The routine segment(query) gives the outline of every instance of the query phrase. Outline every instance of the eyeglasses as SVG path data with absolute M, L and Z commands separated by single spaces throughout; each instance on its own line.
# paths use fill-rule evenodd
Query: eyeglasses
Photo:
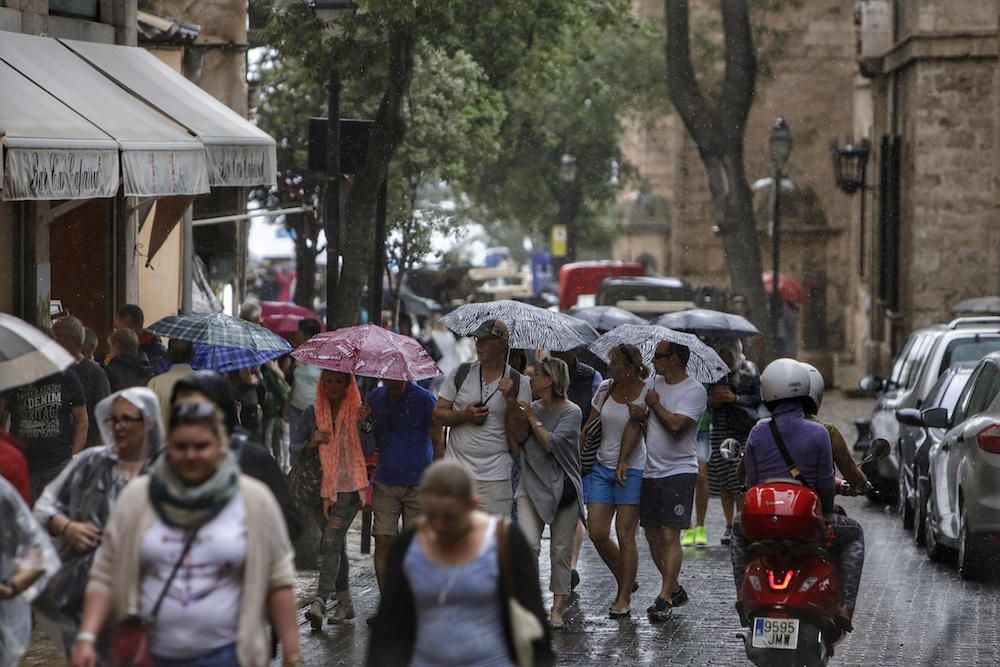
M 654 359 L 664 359 L 672 356 L 676 354 L 673 350 L 661 353 L 654 353 Z
M 136 417 L 125 415 L 120 416 L 109 416 L 103 421 L 107 424 L 114 426 L 120 423 L 127 424 L 138 423 L 144 421 L 143 416 Z

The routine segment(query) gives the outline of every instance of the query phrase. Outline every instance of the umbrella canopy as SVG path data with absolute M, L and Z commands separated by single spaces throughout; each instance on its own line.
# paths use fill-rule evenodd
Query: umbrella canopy
M 321 331 L 325 331 L 323 320 L 318 314 L 307 308 L 291 302 L 269 301 L 260 302 L 261 310 L 261 324 L 272 332 L 285 337 L 290 336 L 297 331 L 299 322 L 304 319 L 314 319 L 320 322 Z
M 212 370 L 223 373 L 239 370 L 245 368 L 254 368 L 286 354 L 291 351 L 291 345 L 285 350 L 269 350 L 257 351 L 240 348 L 223 347 L 196 343 L 194 347 L 194 355 L 191 365 L 194 370 Z
M 747 319 L 739 315 L 707 309 L 692 309 L 666 314 L 654 320 L 653 324 L 676 330 L 712 336 L 750 336 L 760 334 L 759 330 Z
M 687 370 L 689 376 L 702 383 L 716 382 L 728 373 L 729 369 L 716 352 L 692 334 L 679 332 L 660 326 L 647 324 L 645 325 L 623 325 L 601 336 L 595 343 L 590 346 L 590 350 L 603 360 L 608 362 L 611 349 L 622 343 L 636 345 L 640 351 L 646 364 L 651 364 L 655 349 L 659 342 L 666 341 L 687 346 L 690 352 Z
M 596 341 L 600 334 L 592 325 L 585 321 L 577 318 L 570 315 L 561 313 L 561 315 L 580 336 L 584 340 L 587 345 L 591 344 Z
M 260 325 L 219 313 L 166 316 L 147 327 L 149 331 L 162 336 L 222 347 L 239 348 L 255 351 L 265 351 L 269 350 L 285 352 L 291 350 L 288 342 L 281 337 Z
M 985 296 L 983 297 L 973 298 L 964 300 L 955 304 L 951 307 L 951 311 L 956 314 L 961 313 L 994 314 L 1000 314 L 1000 296 Z
M 799 305 L 803 304 L 808 298 L 808 292 L 804 286 L 796 280 L 784 274 L 779 274 L 778 283 L 778 290 L 781 298 L 794 304 Z M 768 293 L 773 291 L 772 285 L 773 279 L 771 271 L 767 271 L 762 275 L 764 291 Z
M 0 391 L 25 385 L 65 370 L 74 363 L 73 357 L 58 343 L 40 330 L 13 315 L 0 313 Z
M 615 306 L 593 306 L 570 309 L 567 314 L 575 318 L 585 321 L 600 333 L 604 333 L 624 324 L 644 325 L 648 323 L 645 319 L 631 312 Z
M 566 351 L 585 345 L 585 341 L 562 314 L 517 301 L 502 300 L 486 303 L 472 303 L 463 305 L 442 318 L 441 322 L 457 335 L 467 336 L 474 332 L 484 321 L 496 319 L 502 321 L 510 331 L 510 348 L 541 349 L 553 351 Z
M 405 381 L 413 381 L 439 376 L 441 372 L 431 357 L 417 340 L 373 325 L 367 324 L 337 330 L 316 335 L 292 352 L 292 357 L 303 363 L 318 366 L 323 369 L 374 378 Z

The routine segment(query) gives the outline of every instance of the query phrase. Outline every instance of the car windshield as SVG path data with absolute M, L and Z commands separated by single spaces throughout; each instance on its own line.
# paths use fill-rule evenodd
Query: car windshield
M 673 287 L 650 285 L 611 285 L 613 286 L 602 287 L 598 295 L 598 305 L 613 305 L 620 301 L 644 300 L 649 301 L 691 301 L 693 297 L 691 290 L 685 287 Z
M 1000 336 L 977 336 L 966 338 L 960 338 L 950 342 L 945 350 L 939 370 L 939 374 L 958 363 L 967 362 L 976 362 L 988 353 L 1000 350 Z

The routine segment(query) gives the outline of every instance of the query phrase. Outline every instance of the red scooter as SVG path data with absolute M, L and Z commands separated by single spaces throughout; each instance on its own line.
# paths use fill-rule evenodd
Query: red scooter
M 740 589 L 738 607 L 743 623 L 750 631 L 738 635 L 744 642 L 747 658 L 757 666 L 777 667 L 824 666 L 833 655 L 834 647 L 843 637 L 843 631 L 834 622 L 841 604 L 839 579 L 836 563 L 827 553 L 828 530 L 817 494 L 810 489 L 794 482 L 775 481 L 756 485 L 746 493 L 741 518 L 742 533 L 751 543 L 753 557 L 746 570 Z M 873 443 L 866 461 L 886 456 L 890 444 L 882 438 Z M 739 458 L 738 442 L 722 444 L 724 458 Z M 866 489 L 851 489 L 847 483 L 838 479 L 837 494 L 860 495 Z

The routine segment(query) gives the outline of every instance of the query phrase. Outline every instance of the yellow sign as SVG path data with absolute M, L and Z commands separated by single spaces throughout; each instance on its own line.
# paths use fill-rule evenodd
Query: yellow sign
M 566 224 L 556 224 L 552 226 L 551 243 L 551 253 L 554 258 L 565 258 L 567 255 L 567 238 L 568 234 Z

